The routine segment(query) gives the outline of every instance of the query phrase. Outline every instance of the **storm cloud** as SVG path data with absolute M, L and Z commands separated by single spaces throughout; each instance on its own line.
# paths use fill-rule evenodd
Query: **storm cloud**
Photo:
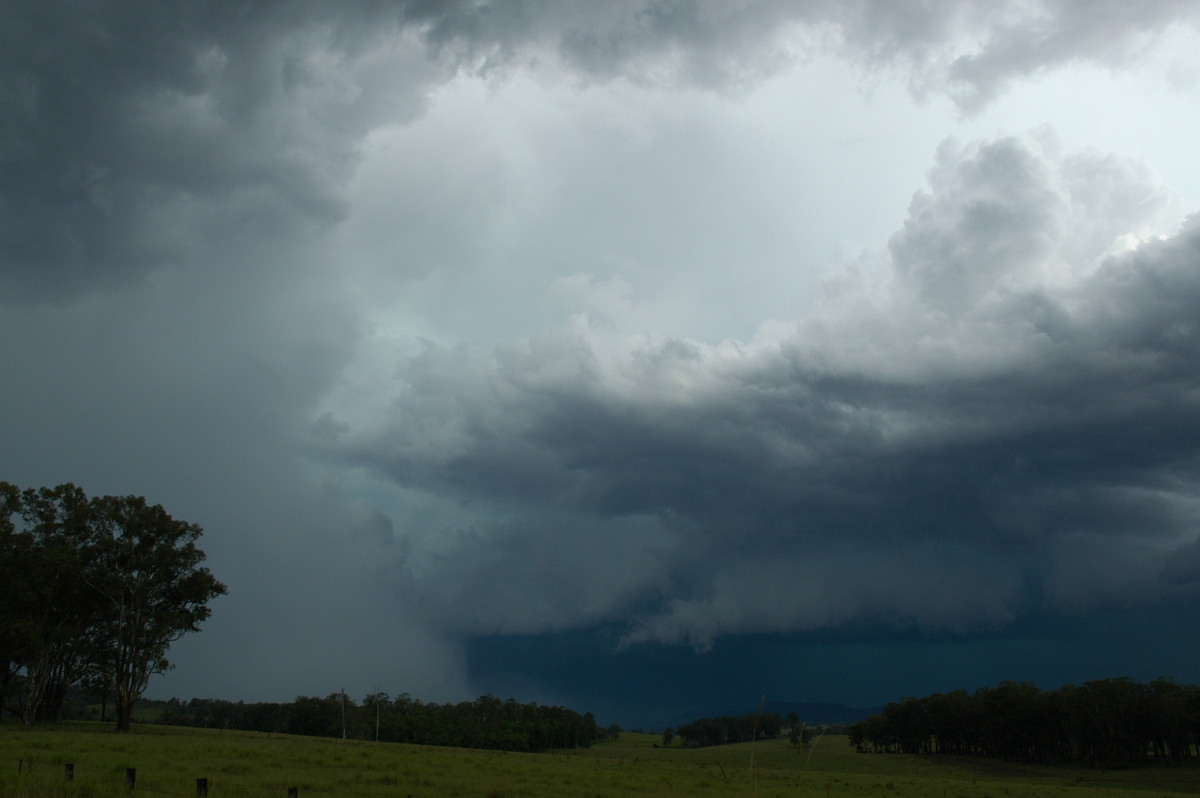
M 436 584 L 450 605 L 437 608 L 477 632 L 546 631 L 573 622 L 608 621 L 642 607 L 625 641 L 690 642 L 704 649 L 719 634 L 817 629 L 865 619 L 960 631 L 999 626 L 1026 615 L 1161 601 L 1192 589 L 1176 564 L 1196 536 L 1196 302 L 1200 225 L 1193 217 L 1172 235 L 1135 244 L 1117 230 L 1136 230 L 1172 205 L 1173 197 L 1131 165 L 1100 156 L 1048 155 L 1030 141 L 1003 139 L 941 149 L 930 190 L 917 193 L 872 292 L 847 280 L 805 321 L 767 326 L 747 343 L 616 335 L 591 328 L 583 317 L 560 330 L 477 353 L 429 345 L 400 364 L 397 391 L 361 429 L 351 423 L 330 453 L 402 486 L 470 502 L 463 519 L 508 517 L 501 525 L 475 520 L 427 557 L 416 542 L 405 562 L 416 590 Z M 1138 197 L 1126 219 L 1098 219 L 1095 209 Z M 588 590 L 597 580 L 613 588 L 599 601 Z M 485 602 L 470 585 L 489 586 Z
M 1183 617 L 1200 599 L 1197 367 L 1200 240 L 1194 146 L 1200 14 L 1192 3 L 651 2 L 311 2 L 11 3 L 0 14 L 0 478 L 27 486 L 73 481 L 92 493 L 139 493 L 203 528 L 213 570 L 230 587 L 202 634 L 179 642 L 161 692 L 255 699 L 378 688 L 437 701 L 508 688 L 541 701 L 601 700 L 586 685 L 546 671 L 553 652 L 585 652 L 636 685 L 667 658 L 697 692 L 744 647 L 779 665 L 880 646 L 987 646 L 989 662 L 1048 663 L 1036 678 L 1111 676 L 1066 665 L 1067 627 L 1103 631 L 1105 618 L 1125 618 L 1086 650 L 1099 663 L 1136 629 L 1162 657 L 1111 663 L 1196 681 L 1195 652 L 1145 617 Z M 875 702 L 895 697 L 812 679 L 804 699 Z M 919 692 L 902 668 L 879 691 Z M 602 709 L 618 714 L 640 699 L 627 691 Z M 746 674 L 789 692 L 781 674 Z M 680 687 L 672 708 L 703 703 Z
M 1188 4 L 1165 2 L 1082 10 L 1068 2 L 1028 8 L 951 2 L 898 7 L 888 3 L 648 2 L 614 6 L 585 3 L 259 3 L 243 6 L 212 1 L 182 8 L 140 3 L 28 3 L 5 10 L 0 101 L 6 120 L 0 229 L 7 283 L 50 296 L 111 285 L 142 276 L 249 218 L 258 231 L 335 223 L 344 212 L 342 188 L 354 167 L 357 144 L 374 126 L 407 122 L 422 113 L 428 90 L 454 73 L 503 75 L 551 54 L 586 80 L 633 79 L 731 90 L 825 51 L 842 52 L 866 66 L 904 70 L 915 91 L 947 90 L 965 110 L 980 108 L 1015 78 L 1077 60 L 1117 65 L 1138 58 L 1169 26 L 1195 25 L 1196 13 Z M 963 50 L 960 36 L 982 41 L 976 50 Z

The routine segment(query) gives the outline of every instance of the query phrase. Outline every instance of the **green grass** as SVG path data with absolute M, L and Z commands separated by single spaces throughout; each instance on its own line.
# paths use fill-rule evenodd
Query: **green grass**
M 1200 767 L 1114 771 L 1007 766 L 997 762 L 908 756 L 855 754 L 843 737 L 820 737 L 809 750 L 798 752 L 781 740 L 703 749 L 656 748 L 657 736 L 633 734 L 580 751 L 525 754 L 384 744 L 241 732 L 142 726 L 123 736 L 110 731 L 111 725 L 76 723 L 27 731 L 7 722 L 0 726 L 0 798 L 36 796 L 71 798 L 125 798 L 125 768 L 137 768 L 136 795 L 193 797 L 197 777 L 209 778 L 209 798 L 286 798 L 288 787 L 298 787 L 300 797 L 341 796 L 348 798 L 462 796 L 505 798 L 548 796 L 603 798 L 619 796 L 830 796 L 887 796 L 891 798 L 1080 798 L 1200 795 Z M 65 782 L 65 763 L 75 764 L 75 780 Z

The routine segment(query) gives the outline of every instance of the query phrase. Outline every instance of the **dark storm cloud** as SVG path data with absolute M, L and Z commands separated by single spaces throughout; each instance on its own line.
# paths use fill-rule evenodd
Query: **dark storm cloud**
M 387 542 L 385 518 L 347 519 L 335 497 L 313 490 L 294 434 L 361 340 L 361 321 L 322 248 L 323 233 L 345 213 L 344 193 L 363 136 L 377 123 L 410 121 L 424 109 L 429 85 L 445 75 L 419 45 L 405 48 L 393 8 L 373 17 L 337 3 L 30 3 L 4 5 L 0 33 L 0 364 L 7 380 L 0 398 L 0 465 L 7 479 L 29 486 L 73 481 L 92 493 L 140 494 L 208 530 L 202 546 L 231 593 L 206 627 L 206 646 L 178 648 L 209 695 L 288 698 L 289 691 L 323 689 L 346 669 L 338 648 L 371 639 L 377 661 L 396 660 L 388 650 L 425 633 L 404 623 L 358 552 Z M 458 679 L 451 655 L 437 665 L 439 641 L 430 640 L 416 669 L 438 682 Z M 197 666 L 218 651 L 240 652 L 236 664 Z M 309 652 L 314 627 L 327 645 Z M 379 618 L 387 618 L 389 635 L 378 635 Z
M 531 235 L 512 233 L 514 255 L 492 259 L 489 234 L 546 229 L 537 201 L 570 203 L 578 174 L 538 149 L 563 131 L 543 113 L 570 93 L 537 82 L 653 89 L 632 102 L 618 91 L 571 122 L 620 107 L 637 133 L 602 154 L 633 193 L 652 181 L 712 189 L 712 214 L 726 212 L 720 185 L 734 167 L 704 171 L 711 148 L 674 145 L 694 125 L 708 138 L 742 134 L 687 111 L 667 127 L 638 103 L 672 106 L 679 87 L 737 95 L 763 78 L 829 55 L 857 63 L 865 80 L 891 69 L 918 95 L 946 94 L 970 112 L 1026 76 L 1070 62 L 1129 64 L 1174 23 L 1194 25 L 1194 4 L 1097 5 L 850 2 L 93 2 L 27 1 L 0 6 L 0 477 L 26 485 L 76 481 L 91 492 L 140 493 L 204 528 L 213 568 L 231 588 L 199 643 L 180 643 L 203 694 L 275 700 L 357 682 L 364 692 L 385 671 L 423 698 L 462 698 L 463 638 L 605 627 L 626 645 L 655 640 L 709 647 L 723 635 L 879 625 L 961 633 L 1033 614 L 1165 600 L 1200 588 L 1196 535 L 1196 221 L 1169 239 L 1120 242 L 1155 231 L 1169 198 L 1146 168 L 1108 155 L 1062 155 L 1016 140 L 945 146 L 880 265 L 866 258 L 829 283 L 829 299 L 803 322 L 768 324 L 754 341 L 718 343 L 618 333 L 582 318 L 547 333 L 494 346 L 429 343 L 399 363 L 389 348 L 423 322 L 392 318 L 401 294 L 465 326 L 481 310 L 462 287 L 482 275 L 533 287 L 562 276 L 586 294 L 608 279 L 524 271 L 528 260 L 574 261 L 616 229 L 604 219 L 622 194 L 580 203 L 586 237 L 568 225 L 551 257 Z M 658 187 L 627 207 L 631 259 L 666 274 L 678 265 L 644 242 L 671 236 L 655 217 Z M 532 75 L 508 107 L 486 107 L 479 85 Z M 625 145 L 646 131 L 661 142 L 630 163 Z M 446 175 L 458 152 L 498 166 Z M 412 138 L 394 134 L 416 128 L 428 107 L 446 113 Z M 444 294 L 412 279 L 449 273 Z M 500 313 L 535 316 L 532 299 Z M 641 167 L 671 148 L 686 155 Z
M 341 185 L 349 175 L 357 140 L 378 117 L 380 99 L 389 99 L 388 119 L 408 119 L 423 106 L 421 69 L 389 82 L 386 94 L 371 75 L 329 68 L 351 64 L 386 22 L 331 3 L 91 3 L 35 2 L 6 4 L 0 26 L 0 115 L 5 120 L 0 150 L 0 279 L 39 295 L 65 297 L 94 287 L 118 285 L 167 265 L 214 238 L 248 227 L 263 236 L 335 221 L 341 213 Z
M 453 584 L 494 585 L 517 573 L 484 613 L 448 597 L 453 615 L 475 631 L 515 630 L 497 618 L 524 618 L 517 631 L 535 631 L 548 611 L 558 629 L 572 617 L 541 574 L 569 584 L 581 573 L 622 584 L 607 601 L 599 591 L 582 621 L 597 622 L 640 613 L 626 640 L 687 641 L 704 648 L 722 633 L 817 629 L 865 619 L 959 631 L 991 627 L 1034 612 L 1069 612 L 1170 599 L 1189 589 L 1200 494 L 1200 424 L 1197 304 L 1200 300 L 1200 219 L 1192 219 L 1177 235 L 1114 254 L 1116 219 L 1106 226 L 1091 216 L 1105 192 L 1149 198 L 1123 221 L 1133 227 L 1168 199 L 1149 186 L 1136 166 L 1095 155 L 1057 157 L 1017 139 L 943 148 L 928 191 L 916 194 L 906 224 L 891 240 L 890 286 L 882 297 L 851 290 L 836 294 L 789 335 L 715 347 L 675 339 L 617 339 L 581 328 L 501 346 L 489 355 L 430 346 L 400 367 L 405 390 L 395 398 L 385 425 L 350 430 L 340 455 L 399 484 L 490 507 L 509 518 L 502 528 L 478 526 L 458 557 L 417 592 Z M 614 531 L 592 555 L 522 569 L 527 554 L 593 539 L 600 519 Z
M 734 86 L 831 47 L 873 66 L 884 62 L 908 71 L 919 90 L 950 90 L 966 108 L 978 108 L 1013 78 L 1078 58 L 1101 63 L 1129 58 L 1170 23 L 1188 21 L 1187 6 L 1169 2 L 1081 9 L 1070 3 L 1018 8 L 939 3 L 916 6 L 862 1 L 854 3 L 701 2 L 577 3 L 414 2 L 389 4 L 297 3 L 22 3 L 6 5 L 0 37 L 0 113 L 6 121 L 0 143 L 0 250 L 5 281 L 42 295 L 61 296 L 139 278 L 233 221 L 203 215 L 214 204 L 251 205 L 252 223 L 262 229 L 329 223 L 342 213 L 342 186 L 355 162 L 356 143 L 374 122 L 410 119 L 423 108 L 422 94 L 433 78 L 461 68 L 487 74 L 537 60 L 548 47 L 582 75 L 680 81 L 707 86 Z M 429 50 L 380 76 L 356 70 L 357 59 L 374 46 L 401 39 L 407 31 L 424 39 Z M 978 52 L 963 52 L 957 38 L 964 35 L 984 41 Z

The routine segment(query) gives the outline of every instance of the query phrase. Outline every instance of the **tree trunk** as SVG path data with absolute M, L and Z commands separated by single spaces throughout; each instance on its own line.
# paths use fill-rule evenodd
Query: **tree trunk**
M 116 723 L 116 731 L 121 732 L 126 732 L 131 730 L 131 726 L 133 707 L 136 702 L 136 698 L 132 697 L 129 692 L 118 687 L 114 700 L 114 708 Z
M 135 688 L 133 674 L 129 673 L 128 662 L 124 667 L 120 667 L 115 681 L 113 699 L 116 724 L 116 732 L 130 731 L 134 708 L 140 697 L 140 692 Z
M 30 664 L 26 669 L 25 683 L 24 684 L 21 721 L 23 726 L 32 727 L 42 718 L 44 705 L 51 686 L 51 669 L 44 656 L 40 661 Z
M 116 731 L 121 732 L 130 731 L 134 706 L 140 696 L 133 689 L 132 676 L 129 672 L 129 664 L 125 659 L 123 651 L 118 650 L 118 659 L 116 665 L 116 672 L 113 687 L 113 699 L 116 724 Z

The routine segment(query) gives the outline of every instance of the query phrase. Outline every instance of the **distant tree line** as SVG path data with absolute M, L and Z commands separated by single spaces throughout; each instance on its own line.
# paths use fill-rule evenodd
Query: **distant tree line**
M 289 703 L 250 703 L 200 699 L 183 702 L 174 699 L 164 702 L 142 702 L 145 709 L 158 709 L 158 722 L 166 724 L 384 741 L 402 743 L 529 752 L 560 748 L 582 748 L 609 737 L 609 731 L 599 728 L 592 713 L 581 714 L 563 707 L 524 703 L 484 695 L 472 701 L 442 704 L 424 703 L 405 694 L 392 698 L 381 692 L 367 695 L 360 704 L 339 692 L 322 698 L 301 696 Z
M 970 693 L 963 690 L 921 698 L 907 698 L 887 705 L 881 713 L 849 727 L 850 741 L 860 752 L 889 752 L 977 756 L 1032 763 L 1060 764 L 1081 762 L 1107 768 L 1156 763 L 1178 765 L 1193 756 L 1200 756 L 1200 687 L 1160 679 L 1145 684 L 1123 677 L 1042 691 L 1030 683 L 1008 681 Z
M 685 747 L 704 747 L 778 737 L 782 734 L 783 722 L 781 714 L 777 712 L 703 718 L 673 729 L 673 736 L 677 737 Z M 664 742 L 669 745 L 669 741 L 664 733 Z
M 134 707 L 152 675 L 171 667 L 164 655 L 172 642 L 187 632 L 196 631 L 210 613 L 208 602 L 226 590 L 202 564 L 205 554 L 195 546 L 201 527 L 172 518 L 163 508 L 134 495 L 90 497 L 71 483 L 52 488 L 24 489 L 0 481 L 0 718 L 6 710 L 27 725 L 59 718 L 68 689 L 81 684 L 112 702 L 118 730 L 129 730 Z

